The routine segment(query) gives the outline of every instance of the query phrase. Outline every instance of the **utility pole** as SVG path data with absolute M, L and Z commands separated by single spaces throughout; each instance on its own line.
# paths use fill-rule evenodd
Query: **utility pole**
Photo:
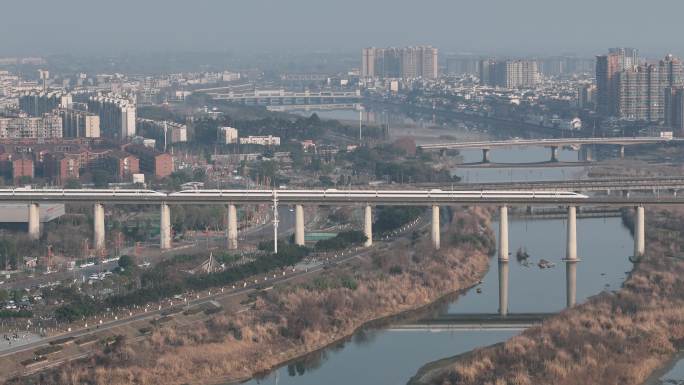
M 361 106 L 359 106 L 359 144 L 361 144 L 362 140 L 362 119 L 363 107 Z
M 274 188 L 273 191 L 273 217 L 274 239 L 274 253 L 277 254 L 278 252 L 278 226 L 279 222 L 278 211 L 278 207 L 277 192 Z
M 167 129 L 168 131 L 167 121 L 164 121 L 164 152 L 167 152 Z

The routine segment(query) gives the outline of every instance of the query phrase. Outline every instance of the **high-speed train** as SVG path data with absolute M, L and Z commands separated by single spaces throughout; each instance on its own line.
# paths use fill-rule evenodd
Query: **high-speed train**
M 164 197 L 168 194 L 152 190 L 128 189 L 41 189 L 19 188 L 13 189 L 0 189 L 0 197 L 17 197 L 28 196 L 51 197 L 70 197 L 74 198 L 78 197 L 89 198 L 128 197 L 140 198 L 145 197 Z
M 587 199 L 588 195 L 565 191 L 523 191 L 491 190 L 473 191 L 441 190 L 437 189 L 429 190 L 347 190 L 328 189 L 324 190 L 186 190 L 169 194 L 169 197 L 199 197 L 226 198 L 275 199 L 282 199 L 293 200 L 297 198 L 308 199 L 336 200 L 341 199 L 381 199 L 385 198 L 394 200 L 403 198 L 410 199 L 481 199 L 486 200 L 487 198 L 498 199 Z
M 590 198 L 586 195 L 565 191 L 480 190 L 468 190 L 464 191 L 435 189 L 431 190 L 339 190 L 335 189 L 315 190 L 227 190 L 196 189 L 169 193 L 151 190 L 123 189 L 36 189 L 18 188 L 16 189 L 0 189 L 0 201 L 4 197 L 9 200 L 16 200 L 25 198 L 61 200 L 59 198 L 80 200 L 119 199 L 127 200 L 133 199 L 186 202 L 193 202 L 230 200 L 258 202 L 266 202 L 274 200 L 293 202 L 320 201 L 374 201 L 401 202 L 402 200 L 414 202 L 428 201 L 491 200 L 580 200 Z

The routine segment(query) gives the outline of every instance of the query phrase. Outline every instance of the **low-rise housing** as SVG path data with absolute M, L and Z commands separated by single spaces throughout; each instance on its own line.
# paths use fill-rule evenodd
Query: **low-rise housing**
M 156 178 L 163 178 L 172 174 L 174 170 L 173 158 L 170 154 L 158 152 L 153 149 L 140 145 L 133 144 L 125 146 L 125 149 L 128 153 L 132 154 L 139 158 L 139 167 L 142 172 L 146 174 L 152 175 Z
M 281 141 L 280 137 L 270 135 L 266 136 L 249 136 L 240 138 L 240 144 L 262 145 L 263 146 L 280 146 L 280 141 Z

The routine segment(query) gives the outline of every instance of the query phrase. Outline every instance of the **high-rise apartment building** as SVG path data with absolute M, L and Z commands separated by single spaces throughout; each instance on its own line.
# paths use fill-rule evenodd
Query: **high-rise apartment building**
M 446 69 L 446 73 L 452 75 L 477 74 L 479 70 L 478 65 L 480 61 L 476 56 L 472 55 L 458 55 L 460 56 L 451 57 L 447 59 Z
M 22 117 L 0 118 L 0 138 L 5 139 L 22 139 L 45 138 L 62 138 L 62 120 L 60 116 L 56 114 L 46 114 L 42 117 Z
M 679 85 L 684 84 L 684 65 L 680 59 L 668 53 L 664 59 L 659 62 L 659 67 L 660 71 L 664 76 L 667 87 L 671 87 Z
M 118 97 L 111 97 L 95 96 L 88 99 L 88 111 L 93 113 L 99 115 L 100 121 L 101 136 L 113 139 L 120 141 L 124 141 L 136 135 L 136 108 L 135 103 L 127 99 Z
M 618 87 L 616 80 L 618 73 L 625 70 L 633 70 L 639 63 L 638 54 L 638 50 L 631 48 L 612 48 L 607 55 L 601 55 L 596 57 L 596 74 L 597 96 L 597 111 L 602 114 L 607 115 L 616 115 L 618 107 Z
M 494 86 L 497 84 L 496 77 L 496 61 L 493 59 L 484 59 L 479 61 L 478 66 L 478 72 L 480 80 L 480 85 Z
M 430 46 L 415 46 L 417 47 L 395 48 L 377 48 L 371 47 L 362 49 L 362 56 L 361 75 L 365 78 L 402 78 L 406 79 L 419 78 L 433 79 L 438 77 L 438 50 Z
M 595 107 L 596 86 L 592 84 L 586 84 L 578 87 L 577 102 L 577 106 L 580 108 L 591 108 Z
M 361 76 L 364 78 L 371 78 L 376 76 L 376 72 L 375 67 L 376 59 L 375 55 L 376 51 L 376 48 L 362 48 L 362 59 Z
M 498 61 L 491 59 L 480 60 L 479 67 L 480 84 L 508 88 L 535 87 L 539 82 L 539 74 L 537 61 L 531 60 L 510 60 Z
M 665 91 L 665 96 L 664 100 L 665 104 L 665 124 L 672 129 L 674 134 L 681 137 L 684 137 L 684 87 L 680 86 L 676 86 L 674 87 L 667 87 Z
M 60 109 L 58 114 L 62 117 L 63 131 L 63 137 L 70 138 L 100 138 L 100 116 L 84 111 L 69 109 Z
M 640 120 L 652 122 L 659 122 L 668 119 L 666 111 L 666 98 L 671 97 L 667 95 L 666 90 L 683 85 L 684 77 L 682 63 L 677 59 L 669 55 L 657 64 L 637 65 L 622 70 L 614 76 L 615 90 L 615 116 L 621 119 L 630 120 Z
M 41 117 L 45 114 L 53 111 L 58 108 L 68 108 L 72 101 L 71 95 L 60 92 L 30 92 L 19 97 L 19 105 L 20 109 L 32 117 Z
M 649 86 L 650 68 L 643 66 L 632 69 L 620 71 L 615 77 L 616 91 L 616 108 L 615 115 L 620 118 L 628 120 L 649 120 Z

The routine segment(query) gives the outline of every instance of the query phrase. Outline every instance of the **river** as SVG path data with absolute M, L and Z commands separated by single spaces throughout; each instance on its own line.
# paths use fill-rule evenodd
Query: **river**
M 684 385 L 684 352 L 680 351 L 678 355 L 669 363 L 663 368 L 653 373 L 649 379 L 645 384 L 648 385 Z
M 352 339 L 280 368 L 263 378 L 250 380 L 247 384 L 317 385 L 322 384 L 334 385 L 341 384 L 403 385 L 426 363 L 506 340 L 517 333 L 513 331 L 409 331 L 389 329 L 359 331 Z M 525 266 L 512 257 L 509 263 L 509 313 L 534 312 L 555 312 L 564 308 L 566 301 L 565 267 L 562 260 L 565 254 L 565 219 L 545 219 L 521 220 L 511 216 L 509 226 L 510 250 L 514 253 L 519 248 L 527 249 L 532 263 Z M 633 240 L 620 218 L 577 218 L 578 252 L 581 261 L 577 266 L 577 302 L 605 290 L 618 290 L 632 266 L 628 259 L 632 252 Z M 453 172 L 471 182 L 486 181 L 516 181 L 573 178 L 586 172 L 583 166 L 562 168 L 508 169 L 457 169 Z M 454 314 L 477 313 L 496 313 L 498 309 L 498 274 L 496 257 L 492 257 L 489 270 L 478 290 L 472 289 L 443 307 L 443 311 Z M 549 153 L 542 148 L 491 151 L 491 160 L 499 162 L 536 162 L 545 160 Z M 577 161 L 577 151 L 563 151 L 560 155 L 562 161 Z M 480 151 L 463 153 L 464 162 L 478 161 L 481 155 Z M 555 263 L 555 267 L 541 270 L 535 263 L 542 258 Z

